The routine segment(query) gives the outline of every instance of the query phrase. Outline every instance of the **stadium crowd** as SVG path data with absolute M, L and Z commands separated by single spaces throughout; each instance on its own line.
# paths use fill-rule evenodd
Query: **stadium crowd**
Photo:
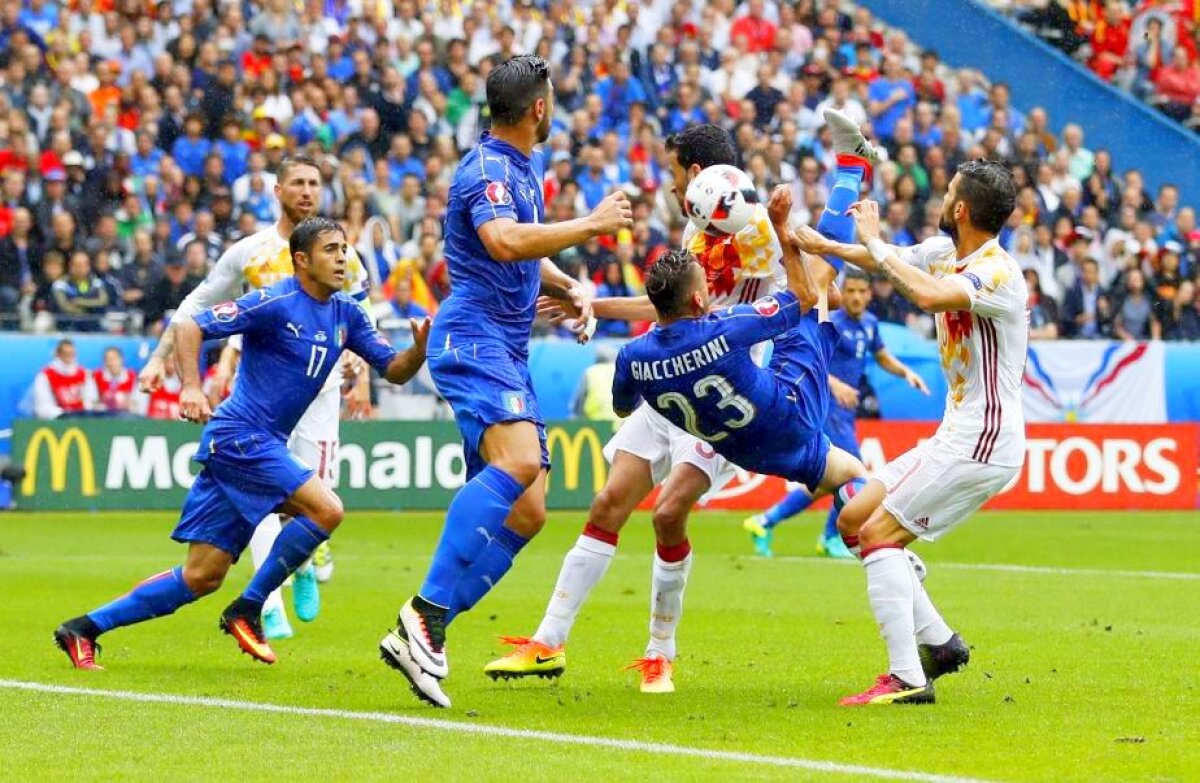
M 835 161 L 820 112 L 831 105 L 868 125 L 890 159 L 876 170 L 870 195 L 884 206 L 890 241 L 911 244 L 936 231 L 941 197 L 958 163 L 979 156 L 1012 163 L 1021 195 L 1003 239 L 1031 278 L 1034 336 L 1200 339 L 1200 228 L 1175 187 L 1147 193 L 1140 171 L 1120 169 L 1104 149 L 1089 150 L 1083 128 L 1070 124 L 1057 136 L 1044 109 L 1010 105 L 1008 88 L 972 69 L 954 70 L 860 8 L 833 2 L 613 0 L 594 3 L 541 0 L 453 2 L 331 0 L 246 2 L 101 0 L 90 4 L 0 0 L 0 326 L 11 329 L 156 333 L 225 247 L 275 220 L 274 173 L 285 154 L 307 153 L 319 160 L 325 178 L 322 211 L 340 220 L 375 278 L 372 296 L 381 315 L 434 312 L 451 285 L 439 238 L 448 187 L 459 156 L 488 124 L 483 82 L 492 66 L 515 53 L 539 53 L 554 64 L 557 112 L 545 156 L 547 221 L 583 215 L 613 189 L 624 188 L 635 205 L 635 226 L 608 243 L 593 240 L 555 259 L 568 273 L 593 281 L 602 295 L 638 293 L 644 270 L 681 237 L 682 221 L 670 192 L 663 139 L 692 122 L 713 122 L 729 129 L 763 198 L 776 183 L 792 183 L 798 221 L 815 221 L 825 202 Z M 931 325 L 879 280 L 872 307 L 880 318 L 928 332 Z M 628 335 L 626 324 L 604 323 L 601 335 Z
M 1200 5 L 1194 0 L 1141 0 L 1132 4 L 1121 0 L 988 0 L 992 5 L 1013 14 L 1022 24 L 1053 45 L 1083 63 L 1102 79 L 1129 91 L 1195 131 L 1200 132 Z

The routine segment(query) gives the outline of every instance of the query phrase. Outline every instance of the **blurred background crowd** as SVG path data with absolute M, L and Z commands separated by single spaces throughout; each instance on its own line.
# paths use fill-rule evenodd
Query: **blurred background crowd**
M 683 222 L 671 193 L 663 140 L 693 122 L 712 122 L 729 129 L 763 198 L 779 182 L 795 189 L 796 221 L 815 221 L 824 204 L 835 163 L 821 111 L 834 106 L 860 121 L 887 152 L 869 192 L 884 207 L 890 241 L 908 245 L 935 233 L 941 197 L 958 163 L 980 156 L 1011 163 L 1019 186 L 1018 207 L 1001 239 L 1029 276 L 1034 337 L 1200 340 L 1200 235 L 1190 195 L 1168 185 L 1150 193 L 1140 172 L 1089 146 L 1085 128 L 1072 124 L 1056 135 L 1046 110 L 1011 104 L 1007 86 L 974 69 L 955 70 L 853 4 L 815 1 L 479 0 L 328 0 L 247 2 L 112 0 L 0 0 L 0 329 L 154 334 L 227 246 L 275 221 L 274 173 L 285 154 L 303 152 L 318 158 L 325 178 L 322 212 L 340 220 L 374 276 L 372 303 L 383 320 L 432 313 L 450 290 L 440 231 L 448 187 L 458 159 L 488 125 L 483 83 L 492 66 L 513 54 L 535 52 L 552 62 L 558 104 L 552 135 L 544 148 L 547 221 L 583 215 L 613 189 L 626 189 L 636 206 L 634 230 L 568 250 L 554 260 L 570 274 L 592 281 L 600 295 L 639 294 L 643 272 L 665 248 L 679 244 Z M 1195 24 L 1171 2 L 1138 4 L 1018 0 L 1001 5 L 1047 33 L 1073 23 L 1056 44 L 1088 60 L 1097 73 L 1143 95 L 1183 121 L 1195 115 L 1172 79 L 1176 65 L 1195 81 Z M 877 280 L 871 307 L 879 317 L 930 334 L 932 324 Z M 599 334 L 621 337 L 640 327 L 607 321 Z M 1143 39 L 1130 32 L 1138 25 L 1159 30 Z

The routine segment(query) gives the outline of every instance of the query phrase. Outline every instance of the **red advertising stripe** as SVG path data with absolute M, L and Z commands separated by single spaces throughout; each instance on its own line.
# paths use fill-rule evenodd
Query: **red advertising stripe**
M 996 509 L 1191 509 L 1197 507 L 1200 425 L 1140 425 L 1031 424 L 1027 428 L 1027 460 L 1017 481 L 987 506 Z M 936 432 L 937 422 L 905 422 L 859 421 L 858 430 L 864 460 L 873 472 Z M 706 505 L 707 509 L 762 510 L 780 500 L 788 489 L 782 479 L 751 474 L 735 480 Z M 653 495 L 642 507 L 653 507 Z

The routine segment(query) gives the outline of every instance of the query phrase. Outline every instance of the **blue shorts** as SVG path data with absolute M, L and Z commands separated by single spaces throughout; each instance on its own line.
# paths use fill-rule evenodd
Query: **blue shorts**
M 833 445 L 862 460 L 856 433 L 854 413 L 835 404 L 831 406 L 830 412 L 825 424 L 824 431 Z
M 545 430 L 525 357 L 515 356 L 504 344 L 493 341 L 465 340 L 460 343 L 449 341 L 449 335 L 431 335 L 430 346 L 439 346 L 436 352 L 431 348 L 427 355 L 427 362 L 435 385 L 440 395 L 451 405 L 464 442 L 464 454 L 468 481 L 488 465 L 480 453 L 484 432 L 493 425 L 518 421 L 531 421 L 537 428 L 540 443 L 542 467 L 549 468 L 550 463 Z
M 277 508 L 313 475 L 313 471 L 288 452 L 286 443 L 264 433 L 235 428 L 222 423 L 215 427 L 211 425 L 203 432 L 195 459 L 203 465 L 185 500 L 180 520 L 172 534 L 174 541 L 207 543 L 232 555 L 235 563 L 248 544 L 258 523 Z

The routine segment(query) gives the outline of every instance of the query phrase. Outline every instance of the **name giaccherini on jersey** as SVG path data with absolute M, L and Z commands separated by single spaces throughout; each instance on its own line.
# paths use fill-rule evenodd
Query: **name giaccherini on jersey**
M 681 354 L 650 362 L 634 361 L 630 363 L 631 373 L 635 380 L 662 380 L 681 376 L 699 370 L 716 361 L 730 351 L 730 347 L 725 336 L 719 336 L 696 349 L 692 349 Z

